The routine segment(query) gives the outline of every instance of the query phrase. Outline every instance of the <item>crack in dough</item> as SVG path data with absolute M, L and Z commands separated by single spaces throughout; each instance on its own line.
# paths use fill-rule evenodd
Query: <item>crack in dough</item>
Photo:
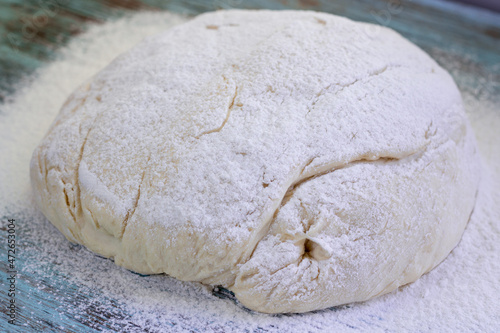
M 310 107 L 308 108 L 308 112 L 306 113 L 306 117 L 308 116 L 310 112 L 314 109 L 314 107 L 320 98 L 328 91 L 329 91 L 332 86 L 339 87 L 341 88 L 335 91 L 335 95 L 336 95 L 344 91 L 344 89 L 348 88 L 348 87 L 352 86 L 358 82 L 361 81 L 377 76 L 383 73 L 389 68 L 386 64 L 383 68 L 373 71 L 367 76 L 361 79 L 356 79 L 349 83 L 345 84 L 336 83 L 332 83 L 321 89 L 321 91 L 317 93 L 315 98 L 312 102 Z M 401 66 L 393 66 L 393 67 L 389 67 L 391 68 L 397 68 Z
M 216 128 L 206 131 L 202 133 L 196 137 L 198 139 L 204 135 L 219 132 L 223 129 L 229 119 L 230 116 L 234 106 L 235 100 L 237 97 L 238 92 L 238 88 L 236 85 L 235 90 L 233 96 L 227 109 L 227 113 L 225 118 L 220 126 Z M 226 81 L 228 80 L 224 78 Z
M 137 207 L 141 194 L 141 187 L 144 180 L 144 178 L 147 169 L 145 169 L 142 174 L 140 182 L 138 187 L 137 194 L 135 201 L 132 208 L 128 210 L 127 214 L 124 219 L 122 224 L 121 237 L 122 237 L 125 232 L 128 222 L 133 216 Z M 149 163 L 150 157 L 148 157 L 146 164 L 146 165 Z

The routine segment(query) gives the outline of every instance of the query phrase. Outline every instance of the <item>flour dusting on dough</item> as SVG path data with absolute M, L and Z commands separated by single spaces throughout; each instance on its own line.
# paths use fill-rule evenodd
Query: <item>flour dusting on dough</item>
M 381 29 L 378 35 L 363 39 L 358 30 L 368 25 L 325 13 L 298 11 L 256 11 L 231 10 L 203 14 L 184 24 L 146 40 L 121 55 L 72 94 L 49 132 L 33 154 L 31 173 L 35 198 L 44 215 L 71 239 L 129 269 L 145 274 L 164 273 L 182 280 L 228 287 L 247 308 L 270 313 L 303 312 L 374 298 L 415 280 L 441 262 L 459 241 L 474 205 L 480 173 L 474 137 L 466 118 L 459 92 L 450 76 L 425 53 L 390 29 Z

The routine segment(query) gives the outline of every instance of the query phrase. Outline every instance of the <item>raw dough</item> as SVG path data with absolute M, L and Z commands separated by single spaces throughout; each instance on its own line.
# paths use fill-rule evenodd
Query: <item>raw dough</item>
M 463 111 L 461 97 L 451 77 L 426 54 L 392 30 L 318 12 L 230 10 L 204 14 L 163 34 L 147 39 L 109 65 L 71 95 L 31 159 L 31 179 L 36 201 L 47 218 L 71 241 L 83 244 L 96 253 L 113 258 L 117 264 L 140 273 L 165 273 L 182 280 L 197 281 L 229 288 L 246 307 L 263 312 L 303 312 L 373 298 L 413 281 L 442 261 L 459 241 L 474 205 L 479 169 L 474 138 Z

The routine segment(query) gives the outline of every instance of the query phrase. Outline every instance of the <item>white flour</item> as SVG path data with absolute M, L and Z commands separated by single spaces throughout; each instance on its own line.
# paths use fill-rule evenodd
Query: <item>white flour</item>
M 75 300 L 75 292 L 65 296 L 54 296 L 53 302 L 59 304 L 60 329 L 71 329 L 68 318 L 85 320 L 83 313 L 111 312 L 117 314 L 104 321 L 103 326 L 113 330 L 120 330 L 124 328 L 205 331 L 296 331 L 338 330 L 347 331 L 361 329 L 373 331 L 496 331 L 500 326 L 500 306 L 498 302 L 500 273 L 500 158 L 500 106 L 483 98 L 479 100 L 466 94 L 464 98 L 485 164 L 484 174 L 475 209 L 461 242 L 444 262 L 414 283 L 395 292 L 361 304 L 299 315 L 273 316 L 248 312 L 230 301 L 217 298 L 200 284 L 181 282 L 166 276 L 153 276 L 143 277 L 116 266 L 112 261 L 100 258 L 81 247 L 71 245 L 33 206 L 29 181 L 29 161 L 34 148 L 46 131 L 67 96 L 82 82 L 107 64 L 116 56 L 135 44 L 145 36 L 165 29 L 185 19 L 166 13 L 141 13 L 129 18 L 89 28 L 87 32 L 75 39 L 61 52 L 58 60 L 41 69 L 0 108 L 0 156 L 5 157 L 0 160 L 0 215 L 18 220 L 21 257 L 25 262 L 20 275 L 39 276 L 30 295 L 18 295 L 23 304 L 19 311 L 34 321 L 23 324 L 33 327 L 44 327 L 42 322 L 30 313 L 40 308 L 37 291 L 52 288 L 58 288 L 62 280 L 75 288 L 77 293 L 91 299 Z

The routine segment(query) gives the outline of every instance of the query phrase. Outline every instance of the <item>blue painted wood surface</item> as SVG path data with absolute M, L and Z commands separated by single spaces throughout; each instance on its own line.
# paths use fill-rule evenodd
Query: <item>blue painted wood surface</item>
M 354 2 L 346 0 L 329 1 L 319 0 L 243 1 L 239 0 L 187 1 L 132 0 L 126 1 L 74 1 L 62 0 L 42 1 L 2 0 L 0 6 L 0 100 L 4 99 L 12 90 L 13 83 L 54 58 L 57 49 L 66 43 L 73 36 L 83 31 L 89 22 L 102 22 L 111 17 L 138 10 L 167 10 L 193 15 L 206 11 L 224 8 L 310 9 L 342 15 L 357 20 L 382 24 L 395 29 L 427 51 L 455 76 L 462 90 L 468 91 L 477 96 L 486 93 L 494 98 L 500 97 L 500 15 L 473 10 L 468 10 L 450 3 L 426 0 L 404 1 L 398 7 L 392 2 L 380 0 L 362 0 Z M 3 287 L 0 293 L 1 312 L 0 331 L 54 331 L 79 332 L 118 328 L 107 323 L 109 318 L 120 318 L 127 328 L 136 327 L 135 323 L 126 321 L 128 314 L 115 300 L 101 297 L 98 290 L 75 284 L 63 274 L 58 274 L 57 263 L 48 261 L 45 267 L 51 271 L 49 279 L 39 277 L 44 274 L 21 275 L 17 281 L 20 309 L 18 320 L 26 324 L 21 328 L 15 328 L 5 323 L 7 296 Z M 11 212 L 1 218 L 0 238 L 4 240 L 7 236 L 7 218 L 14 218 L 18 221 L 19 253 L 16 264 L 22 269 L 30 253 L 23 253 L 23 248 L 35 248 L 42 245 L 27 225 L 22 213 Z M 6 281 L 9 269 L 6 264 L 7 243 L 3 240 L 0 244 L 0 281 Z M 215 294 L 219 297 L 233 299 L 229 291 L 221 290 Z M 67 243 L 67 251 L 72 252 L 74 246 Z

